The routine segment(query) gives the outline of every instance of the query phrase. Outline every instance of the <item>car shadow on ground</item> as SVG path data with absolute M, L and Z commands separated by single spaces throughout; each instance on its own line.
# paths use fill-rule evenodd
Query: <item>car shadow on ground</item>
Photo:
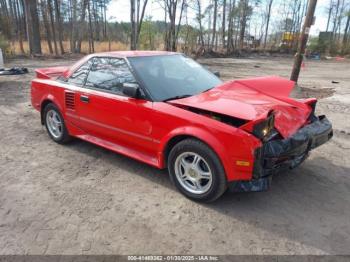
M 71 143 L 67 145 L 70 148 L 84 154 L 87 154 L 95 158 L 101 158 L 105 161 L 119 169 L 139 176 L 147 179 L 155 183 L 163 186 L 167 188 L 172 190 L 176 190 L 173 186 L 169 178 L 168 173 L 166 168 L 161 170 L 139 161 L 133 159 L 129 157 L 122 155 L 101 147 L 79 139 L 74 139 Z
M 263 230 L 274 233 L 279 236 L 304 245 L 311 246 L 323 252 L 335 254 L 344 254 L 350 245 L 350 240 L 346 238 L 350 233 L 350 223 L 348 219 L 350 215 L 350 202 L 347 196 L 350 192 L 350 184 L 348 180 L 349 168 L 335 165 L 326 158 L 316 157 L 309 159 L 296 169 L 274 176 L 271 189 L 265 192 L 247 193 L 237 193 L 227 192 L 219 199 L 213 203 L 207 204 L 198 204 L 217 212 L 252 225 Z M 118 168 L 151 181 L 172 190 L 176 190 L 169 180 L 166 169 L 159 170 L 150 166 L 83 141 L 77 140 L 69 147 L 82 153 L 101 158 L 109 163 Z
M 347 237 L 350 232 L 350 214 L 349 205 L 350 184 L 348 180 L 350 169 L 340 166 L 333 165 L 331 161 L 320 156 L 306 161 L 299 167 L 288 172 L 274 176 L 271 189 L 267 192 L 247 193 L 227 193 L 216 202 L 207 206 L 216 211 L 236 219 L 244 221 L 264 230 L 305 245 L 314 247 L 325 252 L 335 254 L 342 254 L 349 251 L 350 241 Z

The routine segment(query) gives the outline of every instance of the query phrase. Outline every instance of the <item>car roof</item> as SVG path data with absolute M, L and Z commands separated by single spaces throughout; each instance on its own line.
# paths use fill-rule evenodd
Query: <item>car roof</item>
M 107 52 L 95 53 L 91 55 L 94 56 L 99 56 L 118 57 L 126 58 L 129 57 L 136 57 L 151 56 L 166 55 L 170 55 L 179 54 L 175 52 L 161 51 L 144 51 L 136 50 L 134 51 L 115 51 Z
M 65 77 L 69 77 L 72 73 L 84 63 L 88 60 L 94 57 L 102 57 L 100 56 L 107 57 L 114 57 L 121 58 L 138 57 L 153 56 L 166 55 L 170 55 L 181 54 L 176 52 L 160 51 L 144 51 L 136 50 L 134 51 L 115 51 L 105 52 L 93 53 L 84 57 L 78 61 L 67 70 L 64 74 Z

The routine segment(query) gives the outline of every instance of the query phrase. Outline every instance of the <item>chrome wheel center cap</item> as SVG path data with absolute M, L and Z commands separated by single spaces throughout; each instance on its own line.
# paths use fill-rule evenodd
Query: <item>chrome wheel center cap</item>
M 189 172 L 188 170 L 190 177 L 195 178 L 197 178 L 197 173 L 194 169 L 190 168 L 192 169 L 189 169 Z

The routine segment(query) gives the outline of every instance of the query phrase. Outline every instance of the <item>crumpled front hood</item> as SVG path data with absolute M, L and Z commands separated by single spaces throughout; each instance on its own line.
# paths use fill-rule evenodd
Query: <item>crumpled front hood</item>
M 266 77 L 260 78 L 232 81 L 223 84 L 203 93 L 186 98 L 170 101 L 169 103 L 176 105 L 181 105 L 213 112 L 249 121 L 265 118 L 270 111 L 273 111 L 275 115 L 275 127 L 283 137 L 288 137 L 305 124 L 311 111 L 310 107 L 303 103 L 288 97 L 294 86 L 294 82 L 278 77 Z

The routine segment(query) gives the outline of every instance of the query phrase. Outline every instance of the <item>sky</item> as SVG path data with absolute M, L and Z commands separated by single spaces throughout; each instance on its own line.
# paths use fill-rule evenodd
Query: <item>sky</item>
M 130 0 L 112 0 L 108 7 L 107 12 L 107 18 L 111 21 L 126 22 L 130 22 Z M 311 27 L 310 34 L 313 35 L 317 35 L 321 31 L 325 31 L 327 23 L 327 16 L 326 9 L 328 4 L 330 0 L 318 0 L 315 14 L 316 18 L 315 25 Z M 157 3 L 152 0 L 150 0 L 146 8 L 146 16 L 152 16 L 152 20 L 164 20 L 164 12 L 161 6 Z M 189 23 L 196 26 L 195 17 L 195 13 L 189 9 L 188 11 Z M 278 17 L 278 10 L 279 9 L 275 8 L 272 13 L 272 17 Z M 208 5 L 209 0 L 201 0 L 204 7 Z M 275 4 L 276 3 L 283 0 L 275 0 Z M 278 4 L 274 5 L 278 7 Z

